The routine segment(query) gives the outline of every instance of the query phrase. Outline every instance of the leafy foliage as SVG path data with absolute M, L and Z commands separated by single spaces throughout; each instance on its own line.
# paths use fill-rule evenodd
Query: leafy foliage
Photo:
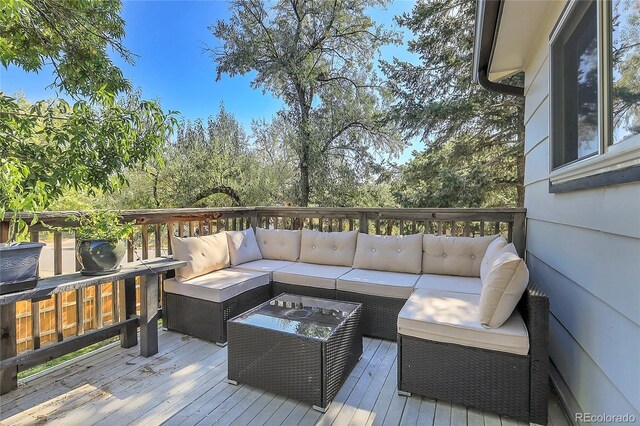
M 406 137 L 420 137 L 427 147 L 421 152 L 414 152 L 414 158 L 401 169 L 395 193 L 400 203 L 405 206 L 421 207 L 480 206 L 494 203 L 523 205 L 523 189 L 524 159 L 523 149 L 524 125 L 524 104 L 522 99 L 488 92 L 473 82 L 470 67 L 474 40 L 475 0 L 450 1 L 417 2 L 411 13 L 396 17 L 398 23 L 413 31 L 415 38 L 409 42 L 409 50 L 420 56 L 421 64 L 413 64 L 395 59 L 382 65 L 393 94 L 397 98 L 391 113 Z M 522 85 L 522 75 L 517 75 L 509 79 L 509 84 Z
M 134 229 L 135 221 L 127 222 L 123 222 L 120 214 L 114 211 L 102 210 L 96 210 L 92 211 L 88 211 L 69 216 L 68 221 L 74 224 L 68 228 L 51 228 L 56 230 L 74 232 L 77 239 L 84 240 L 104 240 L 113 241 L 126 239 L 131 235 Z
M 83 96 L 94 98 L 101 93 L 117 93 L 130 89 L 130 84 L 108 56 L 107 49 L 112 49 L 131 64 L 134 55 L 122 45 L 121 40 L 124 36 L 124 21 L 119 15 L 121 7 L 120 0 L 90 1 L 62 0 L 11 0 L 0 3 L 0 62 L 4 67 L 13 64 L 27 71 L 39 71 L 48 62 L 55 68 L 55 78 L 53 86 L 73 96 Z
M 143 167 L 150 158 L 161 161 L 159 152 L 176 123 L 172 112 L 165 114 L 156 102 L 139 100 L 139 96 L 129 96 L 127 103 L 117 101 L 117 94 L 127 92 L 131 86 L 108 56 L 107 50 L 111 49 L 129 61 L 134 56 L 123 47 L 120 40 L 124 35 L 124 22 L 118 15 L 121 5 L 119 0 L 96 2 L 81 2 L 73 0 L 14 0 L 0 4 L 0 63 L 5 66 L 12 64 L 29 71 L 39 71 L 46 62 L 54 66 L 53 86 L 76 99 L 73 105 L 60 98 L 32 103 L 0 92 L 0 156 L 3 160 L 0 186 L 11 189 L 0 194 L 0 213 L 7 211 L 36 211 L 45 209 L 68 189 L 109 192 L 117 190 L 125 181 L 125 170 L 130 167 Z
M 366 8 L 385 5 L 385 0 L 305 1 L 279 1 L 268 4 L 261 0 L 236 0 L 231 2 L 232 15 L 228 22 L 220 21 L 212 28 L 214 35 L 224 43 L 221 48 L 211 50 L 217 66 L 217 79 L 226 74 L 233 76 L 256 71 L 252 86 L 272 93 L 283 100 L 287 106 L 280 117 L 290 123 L 295 132 L 287 142 L 297 156 L 297 204 L 304 207 L 311 201 L 315 191 L 325 184 L 330 175 L 344 171 L 351 173 L 374 165 L 377 159 L 369 153 L 369 148 L 381 153 L 394 154 L 402 147 L 394 126 L 386 120 L 384 111 L 388 100 L 385 90 L 373 69 L 374 54 L 383 44 L 398 42 L 398 35 L 385 30 L 366 15 Z

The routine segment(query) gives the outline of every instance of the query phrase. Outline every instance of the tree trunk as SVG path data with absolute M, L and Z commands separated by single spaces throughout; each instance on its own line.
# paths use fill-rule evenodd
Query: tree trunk
M 525 135 L 524 112 L 524 102 L 523 98 L 520 102 L 518 114 L 519 118 L 518 123 L 518 143 L 520 147 L 517 159 L 517 182 L 516 186 L 517 192 L 517 207 L 524 207 L 525 191 L 524 186 L 525 164 L 524 143 Z
M 301 207 L 307 207 L 309 203 L 310 191 L 310 142 L 309 119 L 311 104 L 311 99 L 307 99 L 307 92 L 300 84 L 296 84 L 300 115 L 300 120 L 298 133 L 299 141 L 299 174 L 298 205 Z M 313 97 L 313 94 L 308 97 Z
M 301 207 L 307 207 L 309 202 L 310 185 L 309 178 L 309 150 L 308 141 L 301 141 L 301 152 L 299 165 L 300 179 L 299 184 L 298 205 Z
M 516 186 L 517 192 L 517 207 L 524 207 L 524 200 L 525 196 L 524 183 L 525 161 L 524 153 L 518 155 L 517 162 L 517 182 Z

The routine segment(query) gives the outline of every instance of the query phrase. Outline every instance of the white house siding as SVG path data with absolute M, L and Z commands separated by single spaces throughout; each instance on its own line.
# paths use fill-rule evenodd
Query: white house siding
M 640 182 L 561 194 L 549 194 L 549 35 L 564 6 L 564 2 L 554 2 L 550 7 L 545 26 L 541 29 L 525 70 L 525 122 L 526 126 L 525 147 L 526 160 L 525 183 L 525 206 L 527 210 L 527 261 L 533 278 L 550 297 L 551 305 L 551 359 L 571 393 L 568 397 L 578 403 L 580 409 L 595 414 L 633 414 L 640 420 Z

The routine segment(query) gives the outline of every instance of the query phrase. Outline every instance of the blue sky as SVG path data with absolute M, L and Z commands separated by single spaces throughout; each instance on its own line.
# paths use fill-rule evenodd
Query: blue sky
M 215 64 L 203 50 L 204 45 L 214 46 L 218 44 L 208 28 L 218 20 L 226 18 L 230 15 L 226 1 L 142 1 L 124 0 L 122 13 L 126 26 L 125 46 L 139 56 L 133 67 L 118 58 L 117 63 L 134 85 L 142 90 L 144 98 L 159 99 L 164 109 L 179 111 L 185 119 L 205 118 L 217 113 L 220 102 L 224 102 L 225 108 L 237 117 L 249 134 L 251 119 L 270 118 L 282 107 L 282 102 L 271 95 L 250 87 L 251 75 L 231 77 L 225 76 L 219 81 L 215 82 Z M 2 91 L 12 94 L 20 91 L 31 101 L 55 96 L 55 92 L 46 88 L 53 80 L 50 67 L 43 68 L 39 73 L 26 73 L 14 67 L 6 69 L 0 67 L 0 87 Z M 394 16 L 411 10 L 414 2 L 409 0 L 394 1 L 386 10 L 371 10 L 371 17 L 388 27 L 401 30 L 393 21 Z M 381 58 L 390 59 L 394 56 L 404 60 L 416 61 L 417 57 L 408 53 L 404 45 L 383 47 Z M 399 161 L 404 163 L 411 155 L 411 150 L 420 147 L 416 146 L 405 151 Z M 410 33 L 404 33 L 405 43 L 410 37 Z

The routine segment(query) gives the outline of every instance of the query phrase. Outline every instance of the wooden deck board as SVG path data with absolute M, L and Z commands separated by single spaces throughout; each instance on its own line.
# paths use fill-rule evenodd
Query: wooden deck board
M 366 338 L 363 343 L 363 356 L 324 415 L 307 404 L 242 384 L 235 386 L 226 383 L 227 349 L 173 332 L 160 332 L 159 354 L 149 359 L 139 356 L 137 347 L 126 349 L 113 346 L 78 361 L 67 363 L 25 383 L 0 400 L 0 423 L 14 425 L 45 423 L 67 425 L 81 424 L 156 425 L 305 425 L 459 425 L 510 426 L 524 423 L 448 402 L 432 400 L 415 395 L 408 398 L 396 394 L 397 360 L 395 343 Z M 549 403 L 550 425 L 569 426 L 556 395 L 551 393 Z

